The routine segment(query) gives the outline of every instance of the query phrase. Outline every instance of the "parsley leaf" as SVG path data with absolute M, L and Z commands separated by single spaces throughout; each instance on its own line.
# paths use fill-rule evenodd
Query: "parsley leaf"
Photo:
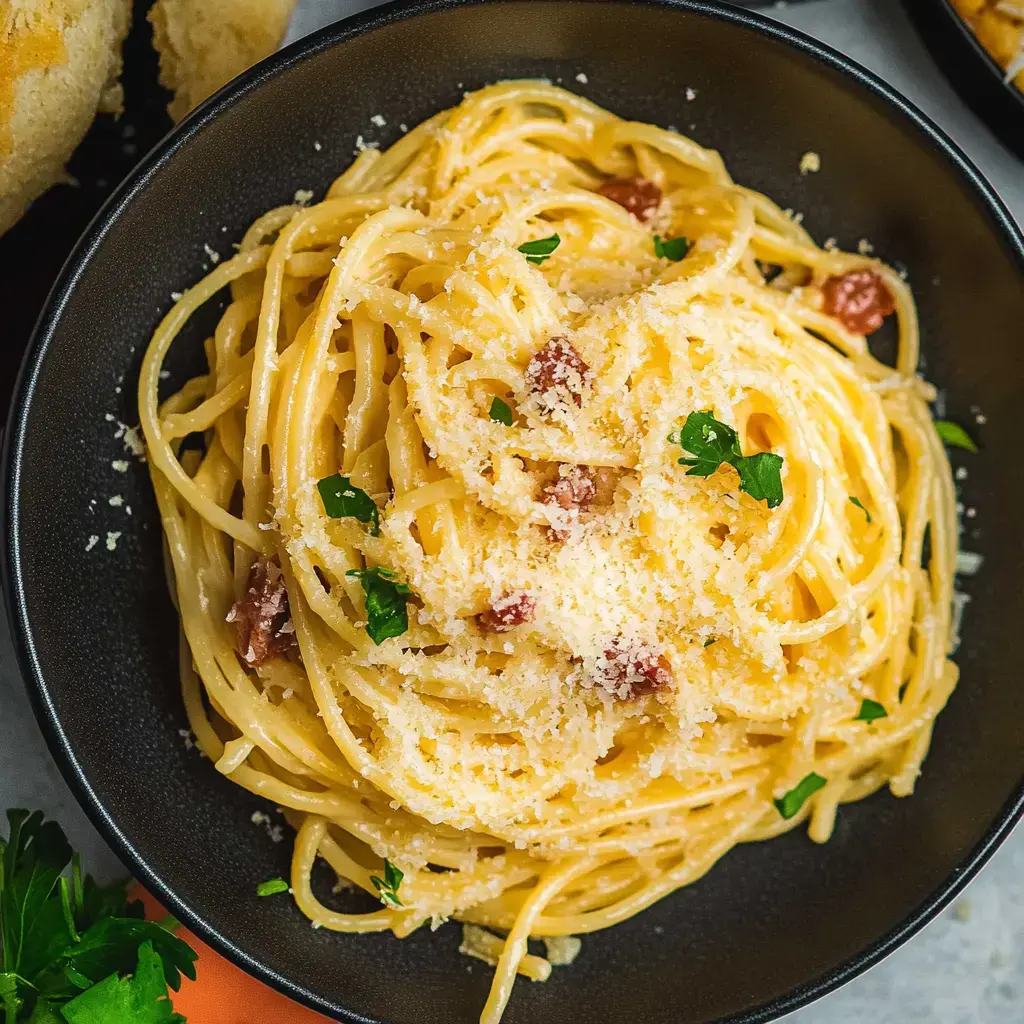
M 719 637 L 709 637 L 704 641 L 702 647 L 706 648 L 714 644 L 718 641 Z
M 737 434 L 734 429 L 716 420 L 710 411 L 692 413 L 688 416 L 679 434 L 679 442 L 682 448 L 697 457 L 679 460 L 679 464 L 691 467 L 687 474 L 703 477 L 711 476 L 723 462 L 731 464 L 738 458 L 742 457 Z
M 132 970 L 139 948 L 145 943 L 159 955 L 166 983 L 176 991 L 180 988 L 182 974 L 193 980 L 196 976 L 194 964 L 197 955 L 188 945 L 158 923 L 130 917 L 108 917 L 94 923 L 83 934 L 80 942 L 69 948 L 65 955 L 67 966 L 78 975 L 96 983 L 113 973 L 124 975 Z
M 881 703 L 868 699 L 863 699 L 858 715 L 853 719 L 856 721 L 864 721 L 869 722 L 881 718 L 887 717 L 887 712 L 885 708 Z
M 755 499 L 765 501 L 769 508 L 774 508 L 781 504 L 784 496 L 781 478 L 782 457 L 773 453 L 759 453 L 752 456 L 739 458 L 733 463 L 740 475 L 740 488 Z
M 499 397 L 494 396 L 489 411 L 489 415 L 491 420 L 502 424 L 509 427 L 513 426 L 513 415 L 510 406 Z
M 737 431 L 716 419 L 709 410 L 689 414 L 678 434 L 678 441 L 682 448 L 695 457 L 678 459 L 679 464 L 690 467 L 686 475 L 709 477 L 724 463 L 734 466 L 740 476 L 740 489 L 757 500 L 764 500 L 770 508 L 775 508 L 783 501 L 784 495 L 781 477 L 782 457 L 772 453 L 761 453 L 751 456 L 742 456 Z M 675 444 L 677 435 L 672 433 L 668 438 Z
M 21 977 L 32 986 L 40 974 L 59 956 L 72 940 L 60 898 L 59 878 L 72 859 L 72 850 L 58 824 L 44 821 L 42 812 L 14 809 L 7 812 L 10 831 L 8 841 L 0 843 L 0 945 L 2 952 L 0 972 Z
M 951 421 L 937 420 L 933 422 L 936 430 L 943 442 L 948 445 L 961 448 L 973 453 L 977 453 L 979 448 L 963 427 Z
M 654 238 L 654 250 L 656 257 L 668 259 L 672 261 L 681 261 L 686 255 L 690 246 L 689 240 L 683 236 L 672 239 L 663 239 L 655 233 Z
M 556 250 L 560 243 L 560 236 L 556 233 L 545 238 L 526 242 L 518 247 L 518 251 L 525 255 L 528 262 L 538 265 L 544 262 Z
M 856 496 L 849 496 L 849 501 L 864 512 L 867 524 L 872 524 L 872 517 L 870 513 L 862 503 Z
M 278 894 L 289 891 L 289 884 L 282 878 L 278 877 L 264 881 L 258 884 L 256 888 L 257 896 L 264 897 Z
M 352 485 L 348 477 L 335 474 L 318 481 L 317 486 L 327 515 L 332 518 L 352 517 L 363 523 L 370 523 L 370 534 L 377 537 L 380 533 L 379 524 L 379 511 L 374 501 L 365 491 Z
M 384 879 L 374 875 L 369 878 L 376 889 L 381 900 L 386 905 L 393 908 L 402 908 L 403 904 L 398 898 L 398 889 L 404 877 L 404 873 L 385 858 L 384 865 Z
M 63 1006 L 61 1011 L 68 1024 L 155 1024 L 184 1024 L 185 1018 L 175 1012 L 169 999 L 161 959 L 149 941 L 139 946 L 134 975 L 123 978 L 113 974 L 94 985 Z
M 102 1007 L 103 994 L 89 995 L 102 986 L 112 992 L 137 965 L 143 945 L 148 948 L 160 975 L 159 992 L 170 1014 L 166 987 L 179 988 L 182 975 L 195 979 L 195 951 L 159 924 L 145 921 L 142 904 L 128 899 L 125 885 L 99 886 L 90 877 L 83 878 L 79 861 L 57 823 L 44 821 L 42 814 L 17 809 L 8 811 L 9 838 L 0 842 L 0 1013 L 8 1024 L 20 1019 L 29 1024 L 67 1024 L 73 1018 L 61 1015 L 73 1004 L 77 1007 L 92 1005 L 78 1000 L 87 994 Z M 121 1006 L 103 1007 L 102 1016 L 78 1018 L 84 1022 L 128 1024 L 181 1020 L 162 1013 L 156 995 L 142 1017 L 121 1012 Z
M 796 815 L 810 796 L 826 785 L 826 779 L 812 771 L 792 789 L 779 798 L 773 801 L 781 816 L 788 820 Z
M 386 639 L 404 634 L 408 630 L 407 598 L 413 593 L 407 584 L 394 582 L 397 577 L 393 571 L 380 567 L 349 570 L 345 575 L 359 578 L 364 591 L 367 616 L 366 631 L 377 646 Z

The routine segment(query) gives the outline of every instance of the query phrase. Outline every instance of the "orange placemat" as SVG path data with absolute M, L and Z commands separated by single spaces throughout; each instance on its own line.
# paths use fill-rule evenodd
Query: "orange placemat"
M 292 1001 L 236 967 L 184 927 L 179 927 L 177 934 L 191 945 L 198 953 L 196 982 L 183 980 L 181 991 L 172 995 L 175 1010 L 185 1016 L 189 1024 L 329 1024 L 329 1019 Z M 152 896 L 140 889 L 135 894 L 145 905 L 148 918 L 159 920 L 166 913 Z

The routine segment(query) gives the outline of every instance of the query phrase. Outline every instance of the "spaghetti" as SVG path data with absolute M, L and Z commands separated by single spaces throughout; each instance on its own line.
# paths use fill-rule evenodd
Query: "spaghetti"
M 549 84 L 525 81 L 489 86 L 412 130 L 386 152 L 363 151 L 316 206 L 283 206 L 258 219 L 233 255 L 185 294 L 160 324 L 145 356 L 138 396 L 181 626 L 184 706 L 201 748 L 228 778 L 282 807 L 297 831 L 290 888 L 313 924 L 343 932 L 410 931 L 448 917 L 466 923 L 467 946 L 497 965 L 482 1022 L 498 1022 L 517 972 L 542 980 L 552 967 L 526 943 L 606 929 L 701 876 L 732 846 L 806 825 L 812 840 L 828 840 L 839 805 L 887 787 L 908 796 L 957 673 L 947 656 L 957 535 L 950 468 L 926 407 L 933 390 L 918 378 L 915 303 L 900 275 L 869 257 L 824 249 L 768 199 L 733 183 L 718 155 L 673 132 L 624 120 Z M 157 396 L 164 357 L 191 315 L 225 288 L 230 300 L 206 348 L 208 370 L 161 403 Z M 315 858 L 382 903 L 365 915 L 329 910 L 310 889 Z M 863 336 L 895 311 L 900 345 L 894 368 L 874 359 Z

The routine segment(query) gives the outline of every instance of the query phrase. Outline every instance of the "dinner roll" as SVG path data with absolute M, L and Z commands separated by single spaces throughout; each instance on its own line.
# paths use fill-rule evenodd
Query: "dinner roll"
M 177 121 L 201 101 L 253 64 L 275 50 L 283 37 L 296 0 L 157 0 L 149 15 L 160 60 L 161 82 L 176 94 L 167 109 Z
M 0 233 L 13 225 L 32 201 L 60 178 L 64 165 L 88 129 L 97 110 L 119 112 L 121 108 L 121 44 L 130 20 L 130 0 L 10 0 L 0 5 Z

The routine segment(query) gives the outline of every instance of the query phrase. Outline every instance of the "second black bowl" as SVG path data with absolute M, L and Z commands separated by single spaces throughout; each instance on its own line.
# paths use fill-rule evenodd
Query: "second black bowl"
M 916 28 L 938 64 L 965 102 L 1007 147 L 1024 160 L 1024 92 L 1006 78 L 1003 70 L 987 51 L 949 0 L 902 0 Z
M 928 376 L 949 391 L 948 415 L 978 430 L 984 451 L 971 459 L 964 501 L 977 509 L 983 535 L 966 539 L 987 561 L 964 622 L 963 681 L 939 722 L 917 795 L 904 801 L 881 795 L 842 810 L 833 841 L 821 848 L 799 833 L 732 851 L 702 880 L 613 930 L 585 937 L 581 957 L 545 984 L 518 983 L 506 1024 L 553 1021 L 689 1024 L 727 1019 L 760 1022 L 780 1015 L 869 966 L 922 924 L 973 874 L 1019 813 L 1024 766 L 1024 692 L 1016 682 L 1024 656 L 1024 475 L 1017 443 L 1024 372 L 1024 243 L 996 198 L 947 139 L 884 85 L 832 52 L 764 19 L 711 3 L 528 2 L 422 3 L 382 8 L 324 31 L 263 63 L 188 119 L 124 185 L 79 245 L 43 315 L 15 400 L 7 448 L 7 600 L 31 693 L 55 756 L 86 809 L 138 875 L 170 909 L 240 965 L 313 1007 L 346 1020 L 447 1024 L 477 1020 L 491 971 L 458 955 L 456 927 L 420 931 L 408 940 L 316 932 L 287 899 L 258 900 L 253 886 L 288 869 L 288 843 L 275 844 L 250 817 L 268 809 L 185 748 L 177 671 L 177 625 L 163 579 L 159 522 L 144 465 L 119 474 L 110 463 L 127 458 L 114 421 L 137 422 L 134 393 L 143 346 L 175 293 L 201 275 L 207 247 L 224 252 L 258 214 L 307 188 L 321 190 L 350 161 L 359 136 L 389 144 L 408 126 L 459 100 L 463 90 L 517 75 L 556 78 L 621 115 L 677 127 L 722 152 L 735 178 L 802 212 L 813 234 L 852 247 L 866 237 L 884 259 L 906 265 L 920 302 Z M 198 317 L 181 348 L 198 352 L 210 318 Z M 801 154 L 819 153 L 821 172 L 801 177 Z M 130 518 L 107 504 L 115 493 L 134 509 Z M 88 540 L 118 531 L 114 552 Z M 976 428 L 968 410 L 977 404 L 988 420 Z

